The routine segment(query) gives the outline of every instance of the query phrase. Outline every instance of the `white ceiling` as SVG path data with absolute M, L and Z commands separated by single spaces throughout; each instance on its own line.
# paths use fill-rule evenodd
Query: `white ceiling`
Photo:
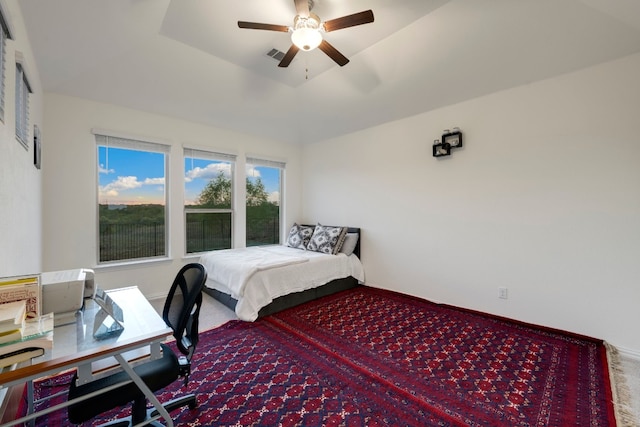
M 325 21 L 372 8 L 376 22 L 325 34 L 325 38 L 352 61 L 341 68 L 321 51 L 299 52 L 288 68 L 277 68 L 278 62 L 265 54 L 273 48 L 286 52 L 291 43 L 287 33 L 237 28 L 237 20 L 290 25 L 295 14 L 294 0 L 19 0 L 44 90 L 168 115 L 277 140 L 300 143 L 315 142 L 501 90 L 566 73 L 640 51 L 640 0 L 317 0 L 313 11 Z

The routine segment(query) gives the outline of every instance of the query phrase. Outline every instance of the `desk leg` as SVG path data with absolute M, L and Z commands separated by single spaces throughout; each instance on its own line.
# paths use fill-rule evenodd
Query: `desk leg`
M 160 415 L 164 418 L 167 424 L 167 427 L 174 427 L 174 424 L 169 413 L 157 399 L 155 395 L 147 386 L 144 382 L 135 372 L 129 363 L 124 358 L 120 353 L 114 356 L 121 366 L 127 373 L 133 381 L 158 411 Z
M 28 406 L 27 411 L 27 415 L 30 415 L 34 413 L 34 389 L 33 380 L 28 380 L 27 383 L 27 402 Z M 30 427 L 34 427 L 35 425 L 35 418 L 32 419 L 28 421 L 28 426 Z

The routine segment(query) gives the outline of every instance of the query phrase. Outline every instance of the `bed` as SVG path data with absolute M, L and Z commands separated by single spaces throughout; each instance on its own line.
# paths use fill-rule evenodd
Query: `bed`
M 335 255 L 313 250 L 304 250 L 308 242 L 301 242 L 296 248 L 297 242 L 291 239 L 292 232 L 296 226 L 313 230 L 316 226 L 294 224 L 286 244 L 212 251 L 202 255 L 199 262 L 207 268 L 208 278 L 203 291 L 233 310 L 240 320 L 249 321 L 334 293 L 361 285 L 364 281 L 364 272 L 360 259 L 360 228 L 352 227 L 344 227 L 344 245 Z

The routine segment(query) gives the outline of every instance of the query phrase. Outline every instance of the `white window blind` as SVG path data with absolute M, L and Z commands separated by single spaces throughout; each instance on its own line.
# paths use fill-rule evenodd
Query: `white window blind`
M 210 160 L 224 161 L 231 162 L 236 162 L 237 156 L 233 154 L 209 151 L 197 149 L 190 148 L 184 147 L 184 156 L 190 158 L 196 158 Z
M 169 153 L 171 147 L 168 145 L 152 142 L 105 135 L 95 134 L 97 144 L 108 147 L 113 147 L 137 150 L 142 151 L 148 151 L 162 153 Z
M 5 83 L 6 57 L 6 40 L 11 39 L 11 35 L 8 26 L 1 8 L 0 9 L 0 120 L 4 121 L 5 101 L 6 86 Z
M 16 67 L 16 94 L 15 98 L 16 108 L 16 138 L 26 147 L 28 147 L 29 117 L 29 93 L 31 93 L 31 89 L 25 72 L 21 64 L 17 62 Z
M 285 169 L 286 164 L 285 162 L 270 160 L 263 159 L 255 157 L 246 157 L 246 163 L 256 166 L 262 166 L 283 169 Z

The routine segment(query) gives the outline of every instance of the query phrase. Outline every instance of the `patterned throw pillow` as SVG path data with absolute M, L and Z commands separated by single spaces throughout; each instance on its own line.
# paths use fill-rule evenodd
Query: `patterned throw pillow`
M 314 227 L 301 225 L 294 223 L 290 230 L 289 235 L 287 239 L 287 246 L 299 249 L 306 250 L 309 241 L 314 231 Z
M 315 228 L 312 236 L 307 246 L 307 250 L 329 254 L 337 254 L 342 246 L 347 232 L 347 227 L 340 227 L 324 226 L 318 223 Z

